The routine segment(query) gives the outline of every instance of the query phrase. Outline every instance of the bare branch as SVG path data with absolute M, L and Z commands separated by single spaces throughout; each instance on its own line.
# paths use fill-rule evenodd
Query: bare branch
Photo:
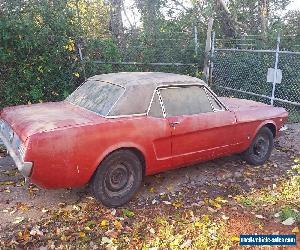
M 177 5 L 178 5 L 184 9 L 184 10 L 188 12 L 190 10 L 184 6 L 184 4 L 177 0 L 170 0 L 173 2 Z

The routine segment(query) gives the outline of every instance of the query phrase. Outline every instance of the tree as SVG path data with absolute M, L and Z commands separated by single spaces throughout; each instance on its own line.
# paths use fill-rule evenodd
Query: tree
M 111 33 L 117 44 L 120 48 L 123 48 L 124 46 L 124 29 L 122 17 L 122 9 L 123 3 L 122 5 L 122 0 L 110 0 L 110 29 Z

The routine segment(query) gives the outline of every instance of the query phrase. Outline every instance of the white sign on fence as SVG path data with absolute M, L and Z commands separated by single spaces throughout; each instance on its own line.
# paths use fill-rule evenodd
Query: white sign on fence
M 269 82 L 273 83 L 274 81 L 275 73 L 275 69 L 273 68 L 268 68 L 267 77 L 267 82 Z M 281 83 L 282 79 L 282 70 L 278 69 L 276 71 L 276 83 Z

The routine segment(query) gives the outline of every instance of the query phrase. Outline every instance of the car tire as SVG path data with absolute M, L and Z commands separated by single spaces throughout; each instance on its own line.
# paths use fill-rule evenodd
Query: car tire
M 141 185 L 143 174 L 142 164 L 140 160 L 136 154 L 129 150 L 119 150 L 112 153 L 104 159 L 97 169 L 92 179 L 91 184 L 91 190 L 95 198 L 103 204 L 108 207 L 118 207 L 123 205 L 127 203 L 134 195 Z
M 242 153 L 242 158 L 248 163 L 252 165 L 261 165 L 265 163 L 269 158 L 270 157 L 274 142 L 273 138 L 273 134 L 270 130 L 270 129 L 266 127 L 262 127 L 258 132 L 252 142 L 250 146 L 246 151 Z

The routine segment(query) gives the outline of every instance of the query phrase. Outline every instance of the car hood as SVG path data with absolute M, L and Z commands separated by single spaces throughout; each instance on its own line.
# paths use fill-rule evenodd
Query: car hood
M 257 108 L 266 107 L 270 107 L 269 105 L 259 102 L 254 102 L 256 101 L 242 99 L 225 97 L 220 97 L 219 99 L 222 101 L 229 110 L 234 110 L 232 111 L 240 110 Z
M 84 124 L 89 124 L 105 120 L 106 119 L 94 113 L 73 105 L 67 102 L 51 102 L 49 103 L 44 103 L 29 105 L 24 105 L 4 108 L 0 113 L 1 117 L 0 118 L 6 121 L 19 136 L 24 142 L 28 136 L 37 133 L 54 130 L 60 128 L 83 125 Z

